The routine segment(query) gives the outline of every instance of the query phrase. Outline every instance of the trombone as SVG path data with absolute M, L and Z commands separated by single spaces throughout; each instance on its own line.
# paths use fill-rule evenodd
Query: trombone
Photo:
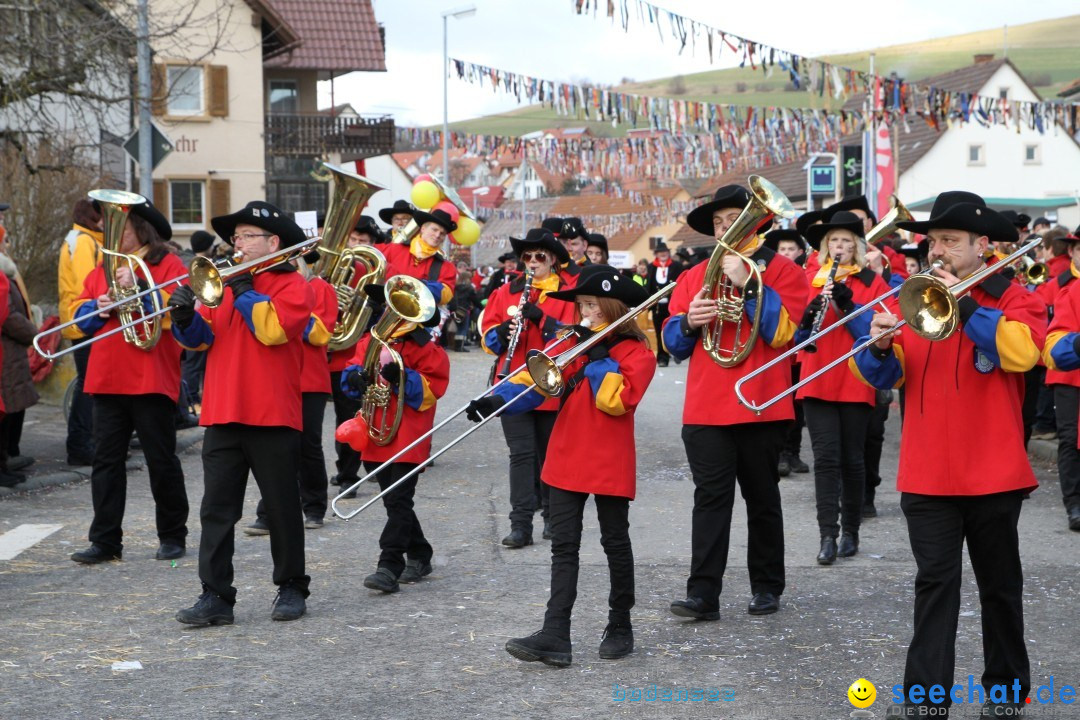
M 1041 243 L 1041 237 L 1018 249 L 1000 262 L 980 269 L 955 285 L 950 287 L 931 273 L 943 265 L 938 259 L 927 270 L 911 276 L 899 286 L 882 295 L 738 380 L 734 386 L 739 403 L 758 414 L 878 341 L 907 325 L 919 336 L 931 341 L 945 340 L 959 328 L 958 299 L 991 275 L 1005 269 L 1008 265 Z M 822 336 L 845 325 L 854 318 L 863 314 L 886 298 L 899 293 L 900 314 L 903 319 L 890 329 L 870 337 L 846 353 L 762 404 L 756 404 L 746 399 L 742 392 L 742 385 Z

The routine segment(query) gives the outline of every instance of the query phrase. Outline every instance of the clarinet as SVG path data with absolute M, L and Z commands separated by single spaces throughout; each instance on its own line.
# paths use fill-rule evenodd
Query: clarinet
M 822 304 L 812 324 L 810 336 L 816 335 L 821 331 L 828 308 L 829 302 L 827 298 Z M 827 280 L 826 285 L 834 283 L 839 266 L 839 262 L 833 259 L 833 264 Z M 814 353 L 817 351 L 816 342 L 812 342 L 803 349 L 808 353 Z
M 527 322 L 521 313 L 531 296 L 533 274 L 531 270 L 526 269 L 524 277 L 524 287 L 514 312 L 509 314 L 518 318 L 518 325 L 512 337 L 510 338 L 503 365 L 496 377 L 499 381 L 509 375 L 512 369 L 512 359 Z

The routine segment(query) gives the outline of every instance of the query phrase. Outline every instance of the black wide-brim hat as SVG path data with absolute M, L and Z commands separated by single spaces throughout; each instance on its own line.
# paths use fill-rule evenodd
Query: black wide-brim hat
M 130 210 L 131 214 L 138 216 L 150 224 L 154 229 L 162 240 L 171 240 L 173 233 L 172 228 L 169 222 L 163 214 L 155 208 L 149 200 L 140 204 L 132 205 Z
M 792 241 L 798 244 L 801 249 L 805 252 L 807 248 L 807 244 L 801 233 L 795 229 L 774 229 L 764 235 L 763 245 L 776 252 L 781 241 Z
M 399 214 L 407 214 L 411 216 L 415 215 L 416 209 L 411 203 L 405 200 L 396 200 L 392 207 L 380 209 L 378 213 L 378 217 L 387 224 L 391 224 L 393 216 Z
M 608 253 L 609 251 L 607 238 L 603 235 L 599 233 L 589 233 L 587 236 L 587 247 L 598 247 L 602 249 L 604 253 Z
M 687 225 L 697 232 L 715 238 L 715 230 L 713 220 L 713 214 L 719 210 L 729 208 L 737 208 L 741 210 L 750 202 L 752 195 L 745 187 L 733 184 L 720 187 L 715 192 L 712 200 L 692 210 L 687 216 Z M 769 229 L 772 225 L 771 219 L 759 230 L 764 231 Z
M 1018 229 L 1022 229 L 1028 227 L 1031 221 L 1030 216 L 1024 213 L 1019 213 L 1013 210 L 1003 210 L 998 213 Z
M 560 217 L 550 217 L 542 220 L 541 225 L 541 229 L 547 230 L 557 237 L 562 230 L 564 219 Z
M 366 215 L 361 215 L 354 229 L 354 232 L 365 233 L 371 236 L 376 243 L 381 242 L 383 235 L 382 230 L 377 223 L 374 218 Z
M 232 237 L 235 233 L 236 226 L 240 224 L 252 225 L 279 237 L 281 242 L 281 247 L 287 247 L 299 244 L 306 240 L 306 236 L 302 229 L 283 211 L 271 204 L 264 201 L 251 201 L 243 209 L 231 214 L 211 218 L 211 224 L 217 234 L 229 245 L 233 244 Z
M 823 211 L 809 211 L 799 216 L 795 222 L 795 229 L 804 237 L 811 226 L 823 220 Z
M 610 266 L 601 264 L 595 264 L 582 267 L 576 286 L 570 289 L 548 293 L 546 297 L 573 302 L 580 295 L 612 298 L 621 301 L 629 307 L 637 306 L 649 298 L 649 294 L 645 288 L 632 279 Z M 614 321 L 615 317 L 608 320 Z
M 925 221 L 914 221 L 898 222 L 897 227 L 910 232 L 927 235 L 930 229 L 949 229 L 965 231 L 987 236 L 993 242 L 1016 242 L 1018 238 L 1018 229 L 999 213 L 987 207 L 982 197 L 966 191 L 947 191 L 938 195 L 931 210 L 930 218 Z
M 568 263 L 571 255 L 549 230 L 542 228 L 535 228 L 528 231 L 525 238 L 510 237 L 510 242 L 516 256 L 520 258 L 524 251 L 537 248 L 545 250 L 553 254 L 558 264 Z
M 511 251 L 510 253 L 506 253 L 498 257 L 498 262 L 503 263 L 507 261 L 517 261 L 517 255 Z
M 924 259 L 928 257 L 929 245 L 928 239 L 924 238 L 915 245 L 907 244 L 900 247 L 897 251 L 906 256 L 920 259 Z
M 363 290 L 371 303 L 380 307 L 384 308 L 386 304 L 385 291 L 385 284 L 368 283 L 364 285 Z M 437 307 L 430 317 L 420 324 L 425 327 L 432 327 L 441 323 L 441 314 Z M 438 297 L 435 301 L 438 302 Z
M 822 220 L 829 222 L 834 214 L 841 211 L 861 210 L 869 217 L 873 225 L 877 225 L 877 219 L 875 214 L 870 208 L 867 198 L 863 195 L 847 198 L 825 208 L 822 212 Z
M 202 230 L 197 230 L 192 235 L 189 240 L 192 251 L 197 253 L 201 252 L 205 252 L 213 246 L 214 240 L 214 236 L 209 232 Z
M 654 255 L 658 254 L 662 252 L 670 252 L 669 247 L 662 240 L 658 240 L 653 249 Z
M 859 238 L 865 238 L 863 219 L 851 212 L 844 210 L 834 213 L 828 221 L 812 226 L 807 230 L 806 239 L 810 246 L 815 250 L 819 250 L 821 241 L 829 231 L 837 229 L 849 231 Z
M 457 225 L 449 214 L 442 210 L 438 209 L 434 209 L 430 213 L 418 210 L 413 213 L 413 217 L 418 226 L 422 228 L 425 223 L 434 223 L 445 229 L 447 233 L 452 233 L 457 229 Z

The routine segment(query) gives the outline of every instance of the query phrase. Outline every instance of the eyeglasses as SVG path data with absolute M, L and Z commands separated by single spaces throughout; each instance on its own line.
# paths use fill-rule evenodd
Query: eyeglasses
M 523 262 L 527 262 L 533 259 L 542 262 L 548 259 L 548 254 L 544 251 L 526 251 L 522 253 L 521 258 Z
M 230 239 L 234 244 L 239 241 L 250 242 L 253 238 L 260 237 L 269 237 L 274 236 L 271 234 L 264 233 L 262 234 L 236 234 L 232 235 Z

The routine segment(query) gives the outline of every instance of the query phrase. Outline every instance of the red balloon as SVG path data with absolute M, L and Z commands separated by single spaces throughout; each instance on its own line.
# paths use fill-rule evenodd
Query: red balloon
M 451 202 L 445 199 L 434 206 L 433 210 L 441 210 L 447 213 L 452 219 L 455 224 L 457 223 L 460 217 L 460 212 L 456 206 Z
M 432 181 L 432 175 L 424 173 L 426 174 L 421 174 L 414 178 L 414 185 L 420 182 L 428 181 Z
M 370 436 L 368 430 L 368 424 L 359 414 L 352 419 L 346 421 L 339 426 L 334 434 L 337 441 L 348 445 L 354 450 L 361 453 L 367 450 L 370 440 Z
M 455 237 L 453 233 L 449 233 L 447 237 L 451 242 L 452 243 L 456 245 L 460 244 L 456 238 Z

